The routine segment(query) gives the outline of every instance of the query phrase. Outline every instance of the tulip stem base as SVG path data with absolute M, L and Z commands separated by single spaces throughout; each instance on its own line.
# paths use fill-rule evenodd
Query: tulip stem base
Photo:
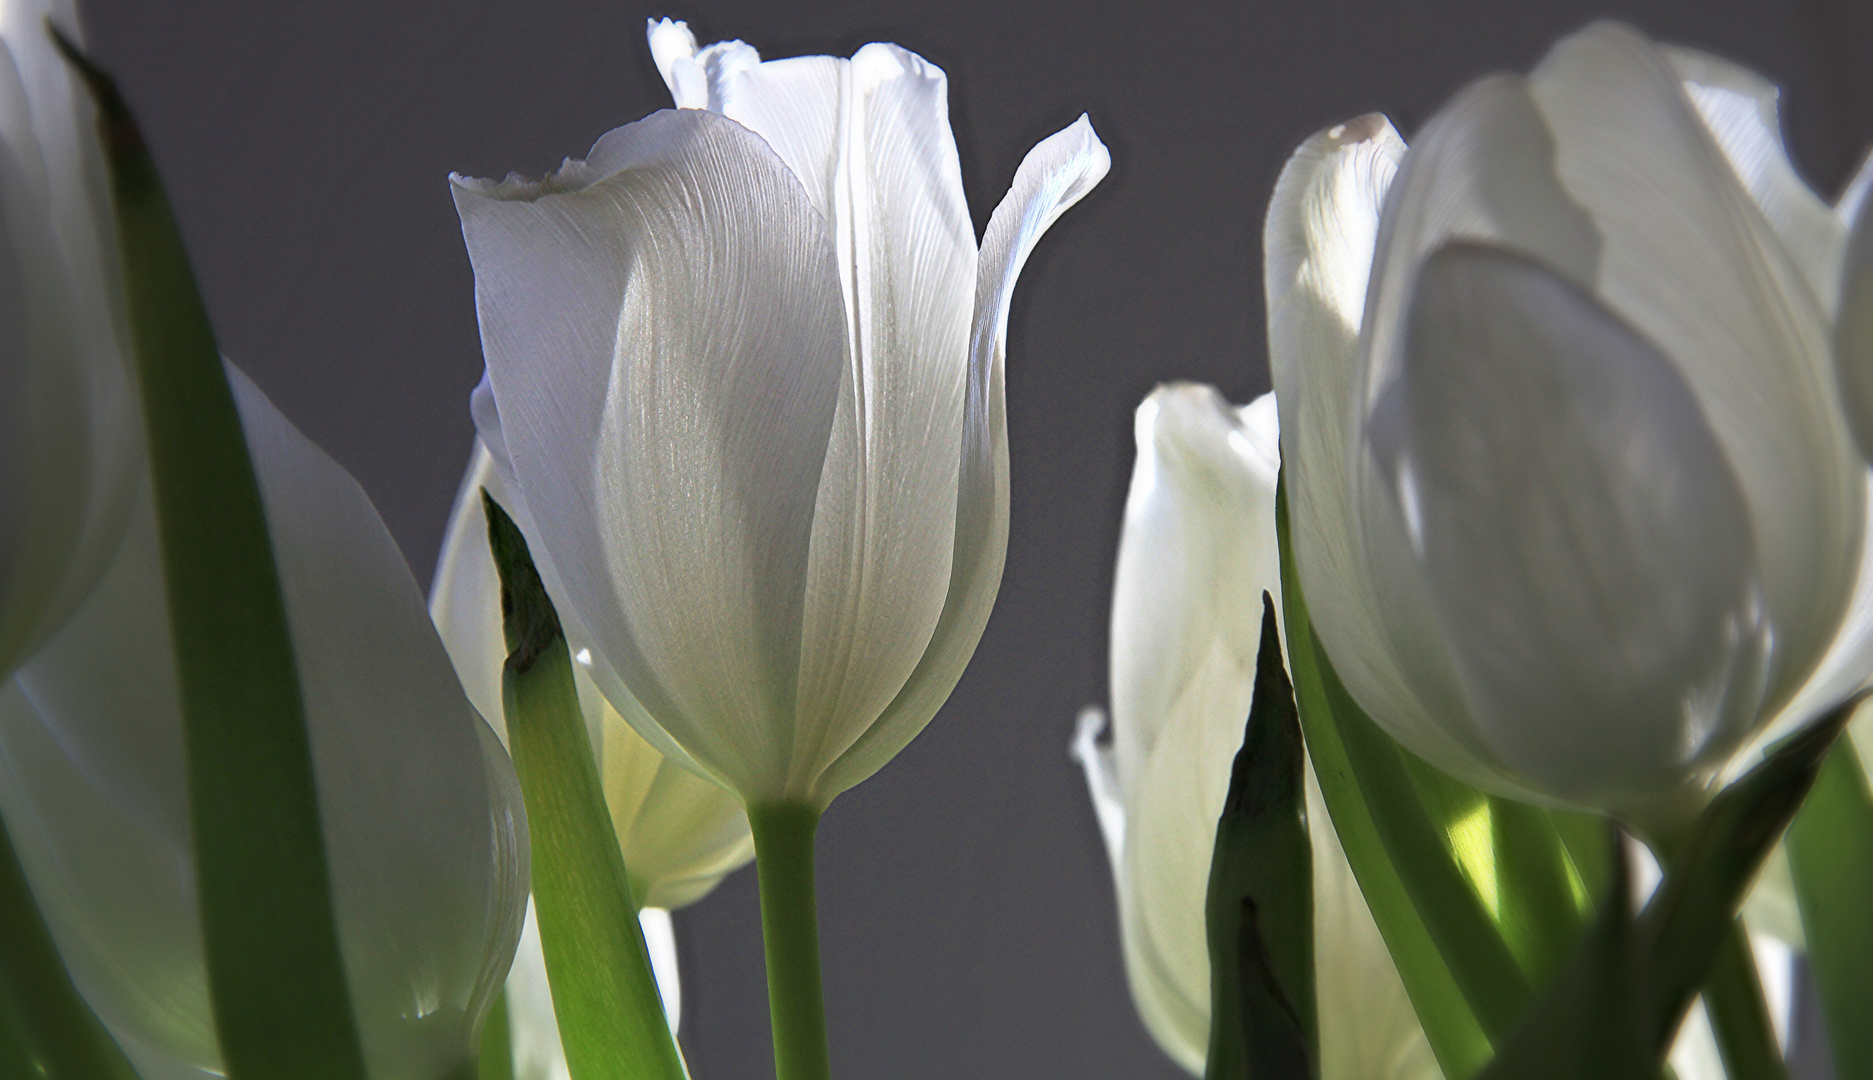
M 1728 1075 L 1759 1080 L 1788 1080 L 1789 1074 L 1779 1048 L 1746 933 L 1738 921 L 1724 939 L 1703 990 L 1708 1015 Z
M 777 1080 L 830 1080 L 830 1067 L 820 964 L 814 874 L 814 841 L 821 810 L 806 803 L 749 805 L 748 816 L 753 836 L 759 885 Z

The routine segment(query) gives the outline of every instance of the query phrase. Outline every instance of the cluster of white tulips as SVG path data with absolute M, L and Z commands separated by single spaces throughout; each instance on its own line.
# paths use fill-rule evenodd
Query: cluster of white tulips
M 0 3 L 0 1074 L 61 1079 L 682 1080 L 670 916 L 753 858 L 759 873 L 777 1075 L 829 1076 L 811 857 L 819 815 L 916 737 L 951 693 L 984 630 L 1003 572 L 1010 509 L 1004 359 L 1011 291 L 1041 234 L 1104 177 L 1110 158 L 1084 117 L 1032 148 L 978 241 L 965 202 L 943 71 L 896 45 L 768 62 L 739 40 L 700 47 L 683 22 L 652 22 L 649 51 L 677 106 L 612 131 L 549 177 L 452 181 L 474 275 L 486 372 L 470 403 L 477 434 L 427 604 L 364 492 L 217 352 L 149 155 L 109 81 L 72 42 L 69 0 Z M 1126 969 L 1141 1019 L 1171 1059 L 1210 1080 L 1625 1076 L 1781 1076 L 1795 970 L 1813 972 L 1841 1076 L 1872 1075 L 1873 798 L 1847 722 L 1873 670 L 1868 462 L 1873 442 L 1873 232 L 1859 180 L 1831 207 L 1800 182 L 1781 144 L 1774 86 L 1725 62 L 1600 24 L 1562 41 L 1532 73 L 1473 84 L 1406 142 L 1377 114 L 1328 127 L 1293 154 L 1266 215 L 1267 320 L 1275 392 L 1239 409 L 1198 384 L 1162 386 L 1141 405 L 1112 609 L 1111 713 L 1087 709 L 1073 743 L 1113 865 Z

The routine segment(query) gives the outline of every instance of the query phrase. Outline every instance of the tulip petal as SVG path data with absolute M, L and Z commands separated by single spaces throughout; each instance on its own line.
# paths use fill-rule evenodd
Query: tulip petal
M 1443 1075 L 1388 950 L 1333 827 L 1311 764 L 1305 773 L 1307 809 L 1315 879 L 1314 927 L 1316 992 L 1319 1003 L 1321 1080 L 1442 1080 Z
M 741 801 L 734 794 L 672 761 L 645 740 L 595 686 L 588 649 L 574 665 L 575 683 L 636 900 L 640 907 L 678 908 L 704 896 L 728 873 L 752 859 L 752 843 Z M 500 586 L 489 545 L 480 492 L 485 487 L 498 503 L 509 505 L 510 493 L 490 452 L 477 440 L 450 522 L 431 595 L 431 615 L 469 698 L 505 741 L 501 677 L 507 654 L 499 602 Z M 643 710 L 622 690 L 628 707 Z
M 1857 216 L 1846 245 L 1840 285 L 1840 306 L 1834 333 L 1836 371 L 1845 409 L 1863 456 L 1873 461 L 1873 214 L 1863 210 Z
M 1243 739 L 1241 718 L 1248 716 L 1254 667 L 1245 674 L 1220 640 L 1198 655 L 1183 692 L 1170 706 L 1152 751 L 1142 763 L 1127 800 L 1126 841 L 1119 884 L 1121 925 L 1128 977 L 1137 1009 L 1160 1046 L 1188 1071 L 1201 1075 L 1208 1046 L 1210 1015 L 1210 976 L 1204 905 L 1217 822 L 1228 786 L 1230 764 Z
M 840 134 L 842 149 L 833 185 L 835 238 L 847 284 L 848 338 L 852 347 L 819 487 L 808 573 L 794 757 L 787 793 L 803 797 L 816 787 L 820 772 L 858 739 L 893 700 L 926 650 L 941 613 L 950 579 L 968 369 L 971 293 L 976 275 L 976 252 L 947 115 L 947 83 L 941 71 L 894 45 L 868 45 L 850 61 L 850 102 Z
M 526 876 L 525 828 L 511 765 L 461 694 L 396 546 L 356 482 L 287 423 L 243 375 L 229 369 L 268 516 L 305 701 L 337 916 L 353 1001 L 373 1076 L 432 1077 L 461 1064 L 518 936 Z M 20 674 L 0 713 L 0 753 L 12 775 L 0 798 L 61 950 L 88 999 L 114 1030 L 164 1056 L 207 1069 L 218 1066 L 195 905 L 182 732 L 154 517 L 146 490 L 117 559 L 74 619 Z
M 1129 800 L 1160 730 L 1195 677 L 1219 649 L 1246 696 L 1253 682 L 1261 636 L 1260 598 L 1265 591 L 1280 597 L 1280 573 L 1274 511 L 1279 459 L 1272 451 L 1278 436 L 1272 394 L 1255 403 L 1252 426 L 1212 388 L 1194 383 L 1160 386 L 1138 409 L 1135 427 L 1138 450 L 1119 543 L 1110 628 L 1111 685 L 1115 758 L 1122 791 Z M 1247 716 L 1247 696 L 1217 714 Z
M 1681 776 L 1729 754 L 1758 716 L 1771 638 L 1760 611 L 1747 504 L 1687 383 L 1658 351 L 1568 279 L 1526 257 L 1481 245 L 1455 242 L 1425 261 L 1413 297 L 1401 376 L 1373 419 L 1373 451 L 1392 488 L 1404 531 L 1419 556 L 1476 725 L 1496 758 L 1553 796 L 1640 814 L 1627 793 L 1670 790 Z
M 1084 707 L 1076 719 L 1075 733 L 1069 748 L 1070 757 L 1080 764 L 1094 808 L 1096 819 L 1115 880 L 1122 871 L 1122 856 L 1125 844 L 1126 813 L 1111 746 L 1098 743 L 1098 737 L 1108 724 L 1107 712 L 1095 706 Z
M 1596 289 L 1600 298 L 1677 366 L 1691 387 L 1742 488 L 1754 528 L 1765 606 L 1776 639 L 1768 703 L 1784 702 L 1806 679 L 1833 636 L 1853 583 L 1865 520 L 1864 468 L 1842 422 L 1826 320 L 1820 303 L 1692 108 L 1678 77 L 1641 36 L 1615 24 L 1599 24 L 1560 42 L 1530 77 L 1530 87 L 1556 140 L 1555 171 L 1571 197 L 1590 211 L 1605 240 Z
M 1782 709 L 1774 721 L 1763 727 L 1755 742 L 1758 751 L 1783 738 L 1873 682 L 1873 474 L 1867 478 L 1869 516 L 1868 527 L 1864 532 L 1859 568 L 1845 612 L 1834 639 L 1806 684 Z M 1759 754 L 1740 756 L 1727 772 L 1739 776 Z
M 1463 706 L 1447 658 L 1437 654 L 1436 638 L 1419 630 L 1429 621 L 1428 601 L 1418 596 L 1407 630 L 1393 634 L 1380 601 L 1381 589 L 1400 585 L 1383 579 L 1362 536 L 1366 514 L 1355 479 L 1367 467 L 1357 433 L 1366 413 L 1359 390 L 1362 328 L 1367 321 L 1368 284 L 1380 232 L 1380 214 L 1406 149 L 1384 116 L 1371 114 L 1317 133 L 1292 155 L 1276 185 L 1264 228 L 1271 375 L 1279 404 L 1284 464 L 1299 572 L 1321 641 L 1336 643 L 1333 664 L 1367 710 L 1414 735 L 1414 749 L 1448 771 L 1472 782 L 1503 784 L 1442 722 Z M 1511 86 L 1495 79 L 1469 91 L 1429 125 L 1414 159 L 1434 158 L 1413 171 L 1422 183 L 1455 175 L 1464 190 L 1474 190 L 1488 149 L 1527 146 L 1527 138 L 1473 139 L 1462 135 L 1466 128 L 1514 130 L 1510 119 L 1528 111 Z M 1436 698 L 1442 710 L 1422 705 L 1417 681 L 1426 670 L 1444 672 Z M 1399 203 L 1432 203 L 1423 193 L 1400 193 Z M 1390 232 L 1402 246 L 1410 241 L 1409 231 L 1394 224 Z M 1509 197 L 1532 186 L 1518 179 Z M 1414 209 L 1416 220 L 1434 215 Z
M 1831 313 L 1836 306 L 1846 229 L 1845 220 L 1819 197 L 1798 174 L 1784 144 L 1778 112 L 1779 88 L 1757 74 L 1719 57 L 1688 48 L 1664 46 L 1658 50 L 1684 84 L 1685 92 L 1737 175 L 1800 270 L 1825 311 Z
M 847 354 L 831 236 L 794 177 L 759 137 L 711 112 L 662 112 L 601 138 L 590 159 L 538 184 L 457 182 L 456 201 L 476 274 L 484 352 L 499 405 L 502 435 L 570 614 L 666 733 L 746 797 L 789 768 L 812 513 Z
M 1110 156 L 1085 116 L 1035 146 L 1026 157 L 984 234 L 979 261 L 963 410 L 950 577 L 941 615 L 921 659 L 883 714 L 823 773 L 819 786 L 826 799 L 871 775 L 921 731 L 953 690 L 980 639 L 997 592 L 1006 555 L 1009 493 L 1004 371 L 1009 306 L 1019 273 L 1044 232 L 1103 178 L 1110 166 Z
M 0 597 L 0 677 L 9 672 L 71 613 L 103 571 L 122 533 L 140 463 L 139 422 L 115 335 L 122 318 L 110 305 L 95 226 L 89 205 L 73 205 L 88 179 L 78 155 L 95 156 L 88 114 L 76 114 L 67 66 L 52 51 L 37 5 L 22 3 L 0 11 L 0 192 Z M 21 41 L 17 18 L 29 23 L 32 40 Z
M 740 798 L 718 785 L 699 777 L 659 753 L 601 698 L 603 739 L 601 773 L 606 799 L 622 849 L 635 900 L 641 908 L 679 909 L 705 896 L 729 873 L 753 858 L 752 838 Z

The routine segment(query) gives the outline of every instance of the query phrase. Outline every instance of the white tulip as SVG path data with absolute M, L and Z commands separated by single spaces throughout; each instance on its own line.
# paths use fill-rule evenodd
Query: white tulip
M 577 647 L 590 648 L 594 682 L 650 742 L 753 803 L 803 802 L 821 806 L 883 765 L 927 723 L 960 677 L 992 607 L 1006 551 L 1008 483 L 1002 366 L 1008 301 L 1018 272 L 1041 233 L 1106 172 L 1109 157 L 1084 118 L 1031 151 L 978 250 L 963 194 L 942 71 L 894 45 L 870 44 L 850 59 L 804 57 L 765 63 L 738 41 L 698 51 L 682 23 L 652 24 L 652 50 L 681 107 L 618 129 L 544 181 L 455 179 L 456 202 L 474 269 L 488 381 L 476 417 L 483 439 L 508 474 L 516 511 Z
M 297 432 L 243 375 L 229 368 L 266 511 L 303 694 L 339 937 L 367 1065 L 373 1077 L 433 1080 L 472 1061 L 482 1017 L 505 975 L 521 928 L 527 881 L 527 839 L 518 786 L 509 760 L 461 690 L 401 555 L 363 492 L 340 467 Z M 153 507 L 146 478 L 122 545 L 91 596 L 55 637 L 0 690 L 0 809 L 57 946 L 80 990 L 147 1076 L 219 1075 L 219 1053 L 207 989 L 195 888 L 183 729 Z
M 587 650 L 575 656 L 574 680 L 635 901 L 640 905 L 660 989 L 673 1028 L 680 1013 L 680 992 L 668 911 L 700 899 L 725 876 L 753 858 L 752 839 L 739 797 L 675 764 L 646 742 L 592 684 Z M 431 593 L 431 613 L 470 700 L 506 741 L 501 681 L 506 652 L 499 601 L 500 586 L 489 544 L 481 493 L 484 488 L 504 507 L 514 502 L 489 451 L 477 440 L 451 516 Z M 506 988 L 516 1073 L 520 1080 L 546 1080 L 567 1075 L 535 920 L 529 907 L 528 919 Z
M 1264 593 L 1281 596 L 1273 501 L 1279 464 L 1275 399 L 1268 394 L 1238 411 L 1207 386 L 1180 384 L 1158 388 L 1136 412 L 1137 456 L 1120 539 L 1111 628 L 1112 746 L 1100 747 L 1092 741 L 1104 718 L 1093 709 L 1083 716 L 1073 751 L 1084 767 L 1114 867 L 1126 968 L 1135 1004 L 1157 1043 L 1188 1072 L 1202 1075 L 1209 1040 L 1210 972 L 1205 924 L 1205 899 L 1216 827 L 1252 700 Z M 1350 870 L 1309 768 L 1306 791 L 1314 869 L 1316 985 L 1322 1080 L 1376 1080 L 1441 1076 L 1395 968 Z
M 88 594 L 114 550 L 133 500 L 140 458 L 139 423 L 122 347 L 126 326 L 107 185 L 90 98 L 53 47 L 45 21 L 51 16 L 67 33 L 75 33 L 74 11 L 64 0 L 8 0 L 0 5 L 0 679 L 5 677 L 54 631 Z
M 1833 369 L 1829 313 L 1844 236 L 1842 217 L 1805 192 L 1784 157 L 1766 84 L 1707 56 L 1661 51 L 1630 29 L 1602 23 L 1560 42 L 1530 76 L 1493 76 L 1469 87 L 1428 123 L 1409 153 L 1383 117 L 1364 117 L 1316 135 L 1289 161 L 1268 214 L 1266 282 L 1273 378 L 1280 395 L 1298 568 L 1319 637 L 1355 699 L 1404 745 L 1461 778 L 1501 792 L 1611 810 L 1658 837 L 1679 830 L 1751 740 L 1817 716 L 1864 682 L 1873 645 L 1861 552 L 1867 537 L 1867 468 L 1852 444 Z

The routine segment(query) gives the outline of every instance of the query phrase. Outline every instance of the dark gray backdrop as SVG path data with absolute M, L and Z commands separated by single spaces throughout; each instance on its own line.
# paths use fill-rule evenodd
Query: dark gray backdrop
M 1130 410 L 1158 380 L 1210 380 L 1239 402 L 1267 389 L 1258 238 L 1264 206 L 1286 153 L 1316 128 L 1379 108 L 1408 134 L 1460 85 L 1490 69 L 1529 67 L 1553 38 L 1603 13 L 1746 62 L 1785 86 L 1785 116 L 1800 165 L 1822 191 L 1836 190 L 1873 131 L 1873 15 L 1857 1 L 1631 0 L 1104 4 L 883 0 L 551 1 L 379 0 L 82 0 L 89 40 L 137 108 L 171 190 L 223 346 L 297 423 L 360 479 L 426 583 L 472 432 L 465 404 L 481 369 L 468 266 L 444 177 L 541 172 L 585 151 L 600 133 L 669 104 L 643 43 L 647 15 L 686 17 L 703 42 L 740 36 L 771 56 L 850 52 L 868 40 L 896 40 L 946 69 L 967 194 L 979 231 L 1030 145 L 1086 110 L 1113 153 L 1113 174 L 1049 234 L 1023 276 L 1013 307 L 1007 376 L 1014 512 L 1004 589 L 978 654 L 947 708 L 898 760 L 832 806 L 821 831 L 821 912 L 834 1066 L 843 1077 L 1179 1077 L 1136 1021 L 1123 984 L 1110 882 L 1083 785 L 1065 750 L 1076 709 L 1104 698 L 1110 566 L 1131 453 Z M 684 1041 L 700 1080 L 771 1076 L 754 881 L 745 870 L 677 919 L 685 966 Z

